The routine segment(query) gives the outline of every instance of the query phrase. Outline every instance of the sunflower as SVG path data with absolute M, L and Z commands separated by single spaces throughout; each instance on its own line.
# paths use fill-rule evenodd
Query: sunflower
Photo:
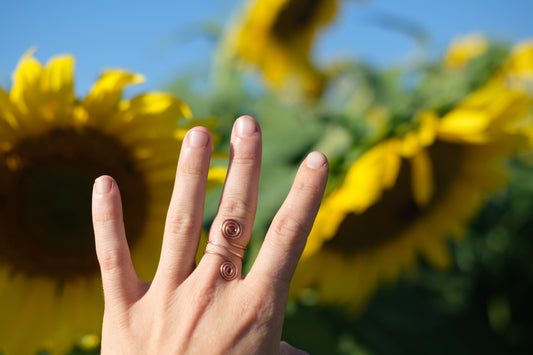
M 447 269 L 452 263 L 447 243 L 449 239 L 457 238 L 464 234 L 466 224 L 482 206 L 484 200 L 489 194 L 505 184 L 506 174 L 502 162 L 514 153 L 525 137 L 519 129 L 507 129 L 511 121 L 514 128 L 531 108 L 531 96 L 504 83 L 510 76 L 525 72 L 523 57 L 530 57 L 530 47 L 519 46 L 502 70 L 482 88 L 468 97 L 442 118 L 431 112 L 420 114 L 418 127 L 402 137 L 388 139 L 364 153 L 350 168 L 342 184 L 324 200 L 293 281 L 292 296 L 301 297 L 307 289 L 316 291 L 319 302 L 348 306 L 354 312 L 360 311 L 380 283 L 394 281 L 402 271 L 414 271 L 420 255 L 436 268 Z M 517 69 L 517 61 L 524 65 Z
M 304 87 L 309 91 L 321 91 L 325 80 L 313 65 L 311 59 L 311 48 L 318 30 L 332 21 L 337 11 L 338 0 L 257 0 L 249 3 L 242 20 L 231 29 L 227 38 L 226 49 L 229 53 L 257 66 L 263 73 L 268 82 L 278 89 L 289 79 L 295 78 L 301 80 Z
M 98 263 L 95 254 L 90 207 L 92 185 L 95 178 L 105 173 L 115 177 L 121 188 L 127 234 L 135 266 L 141 278 L 150 280 L 158 260 L 162 224 L 173 183 L 177 158 L 186 129 L 203 123 L 192 118 L 190 110 L 183 102 L 164 93 L 141 94 L 128 101 L 121 98 L 124 87 L 143 81 L 142 76 L 124 71 L 116 70 L 103 73 L 85 98 L 77 101 L 73 88 L 73 73 L 74 59 L 70 56 L 57 56 L 44 67 L 29 52 L 22 57 L 14 74 L 12 87 L 9 93 L 0 88 L 0 350 L 5 354 L 33 353 L 45 349 L 54 353 L 65 353 L 83 334 L 100 333 L 103 310 L 103 301 Z M 222 175 L 218 169 L 209 181 L 213 184 L 218 182 Z
M 486 84 L 469 95 L 450 112 L 444 116 L 440 131 L 441 136 L 451 140 L 458 139 L 468 139 L 473 142 L 484 142 L 496 138 L 501 135 L 531 129 L 531 124 L 523 118 L 531 111 L 533 104 L 533 41 L 521 43 L 513 49 L 508 59 L 504 64 Z M 460 132 L 458 137 L 456 132 Z

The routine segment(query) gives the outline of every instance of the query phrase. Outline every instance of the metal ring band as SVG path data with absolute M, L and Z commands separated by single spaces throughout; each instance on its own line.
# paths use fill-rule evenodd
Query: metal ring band
M 231 219 L 227 219 L 222 223 L 221 227 L 221 231 L 223 236 L 227 239 L 235 239 L 239 238 L 242 232 L 242 228 L 240 224 L 235 220 Z
M 213 241 L 208 240 L 207 243 L 224 249 L 228 252 L 242 260 L 243 260 L 243 256 L 236 252 L 221 244 Z
M 219 253 L 212 251 L 205 250 L 204 253 L 217 255 L 225 259 L 225 261 L 220 265 L 219 270 L 221 277 L 227 281 L 231 281 L 237 278 L 237 268 L 235 264 L 223 255 Z

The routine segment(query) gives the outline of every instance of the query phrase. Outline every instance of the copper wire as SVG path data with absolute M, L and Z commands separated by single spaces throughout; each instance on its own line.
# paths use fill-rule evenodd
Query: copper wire
M 237 278 L 237 267 L 233 262 L 223 255 L 217 252 L 207 250 L 203 253 L 206 254 L 210 254 L 217 255 L 225 259 L 225 261 L 221 264 L 219 268 L 219 272 L 222 278 L 228 281 L 229 281 L 233 280 Z
M 237 276 L 237 269 L 234 263 L 228 260 L 227 260 L 221 264 L 219 270 L 221 275 L 225 280 L 229 281 L 234 280 Z
M 231 254 L 237 257 L 242 260 L 243 260 L 243 256 L 227 247 L 219 243 L 209 240 L 208 239 L 207 243 L 224 249 Z
M 227 239 L 238 239 L 242 232 L 242 228 L 240 224 L 235 220 L 231 219 L 227 219 L 222 223 L 221 228 L 222 235 Z
M 227 243 L 231 246 L 243 251 L 247 248 L 231 241 L 240 237 L 242 232 L 242 227 L 236 220 L 228 219 L 221 224 L 221 232 Z M 226 260 L 219 266 L 219 272 L 222 278 L 228 281 L 234 280 L 237 276 L 238 270 L 236 265 L 226 256 L 215 251 L 205 250 L 204 254 L 210 254 L 219 255 Z M 219 248 L 223 249 L 232 255 L 238 258 L 242 261 L 243 259 L 243 255 L 220 243 L 208 240 L 207 243 Z
M 240 249 L 244 251 L 245 249 L 246 251 L 246 247 L 245 247 L 238 244 L 230 242 L 232 241 L 227 240 L 228 244 L 229 244 L 234 247 Z

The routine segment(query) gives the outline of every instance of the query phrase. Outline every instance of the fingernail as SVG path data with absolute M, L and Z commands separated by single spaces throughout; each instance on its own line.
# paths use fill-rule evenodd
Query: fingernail
M 305 161 L 307 166 L 312 169 L 318 169 L 325 165 L 327 161 L 325 156 L 322 153 L 318 152 L 311 152 L 307 157 Z
M 239 136 L 244 137 L 250 137 L 256 132 L 257 128 L 256 122 L 251 118 L 249 117 L 240 117 L 237 122 L 237 132 Z
M 108 193 L 111 191 L 113 182 L 111 178 L 107 176 L 101 176 L 95 180 L 95 189 L 96 193 L 103 194 Z
M 197 147 L 197 148 L 206 146 L 209 140 L 209 139 L 208 135 L 204 132 L 199 130 L 192 130 L 189 135 L 189 141 L 192 147 Z

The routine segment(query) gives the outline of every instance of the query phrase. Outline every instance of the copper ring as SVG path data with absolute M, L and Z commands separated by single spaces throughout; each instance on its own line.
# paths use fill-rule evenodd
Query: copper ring
M 221 231 L 223 236 L 227 239 L 238 239 L 242 232 L 242 228 L 240 224 L 236 220 L 230 219 L 226 219 L 221 226 Z

